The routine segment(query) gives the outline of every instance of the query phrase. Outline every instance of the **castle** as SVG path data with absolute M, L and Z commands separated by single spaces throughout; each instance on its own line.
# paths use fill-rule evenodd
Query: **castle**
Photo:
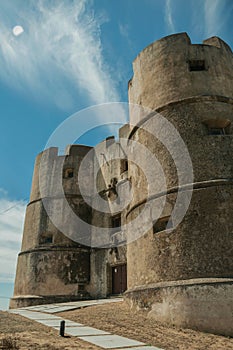
M 10 306 L 14 308 L 32 305 L 102 297 L 123 293 L 130 305 L 147 309 L 150 318 L 164 323 L 232 336 L 233 332 L 233 200 L 233 165 L 232 161 L 233 143 L 233 56 L 230 47 L 218 37 L 209 38 L 201 44 L 192 44 L 186 32 L 163 38 L 146 47 L 137 57 L 133 63 L 134 74 L 128 85 L 130 104 L 140 106 L 151 112 L 141 113 L 131 107 L 130 114 L 130 123 L 119 129 L 119 137 L 130 143 L 129 152 L 136 153 L 141 165 L 137 165 L 125 152 L 125 145 L 111 137 L 101 143 L 101 152 L 96 151 L 88 158 L 83 183 L 85 197 L 81 193 L 78 176 L 82 161 L 93 148 L 80 145 L 67 146 L 65 155 L 59 155 L 56 146 L 45 150 L 36 159 L 30 201 L 27 207 L 21 252 L 19 252 L 14 294 Z M 128 193 L 125 185 L 130 183 L 133 193 L 130 202 L 117 212 L 111 210 L 121 193 Z M 109 210 L 102 213 L 95 205 L 96 197 L 89 188 L 93 173 L 96 173 L 95 183 L 98 195 L 108 204 Z M 105 246 L 98 240 L 101 235 L 94 233 L 95 228 L 111 229 L 110 239 Z M 86 233 L 82 231 L 78 240 L 74 239 L 74 232 L 79 232 L 79 226 L 75 223 L 74 214 L 87 224 Z M 182 143 L 167 130 L 172 124 L 182 139 Z M 145 149 L 159 162 L 154 166 L 153 159 L 147 155 Z M 184 208 L 185 214 L 181 221 L 179 214 Z M 159 124 L 157 120 L 166 120 L 168 124 Z M 136 226 L 129 225 L 136 220 Z M 151 185 L 148 191 L 148 178 Z M 137 149 L 138 142 L 143 145 Z

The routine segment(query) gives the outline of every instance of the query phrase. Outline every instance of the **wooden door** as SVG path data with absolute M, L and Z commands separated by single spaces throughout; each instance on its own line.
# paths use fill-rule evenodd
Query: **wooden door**
M 122 294 L 127 288 L 127 269 L 126 264 L 122 265 L 112 266 L 112 294 Z

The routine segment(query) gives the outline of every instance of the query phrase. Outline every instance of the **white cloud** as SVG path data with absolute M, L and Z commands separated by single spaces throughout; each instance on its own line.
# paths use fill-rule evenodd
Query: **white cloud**
M 127 24 L 119 23 L 119 30 L 121 35 L 127 39 L 129 38 L 129 25 Z
M 23 225 L 25 213 L 26 203 L 23 201 L 10 200 L 6 198 L 0 198 L 0 282 L 12 282 L 14 278 L 16 267 L 17 256 L 20 250 L 23 229 Z M 0 193 L 7 193 L 2 189 L 0 189 Z
M 225 6 L 225 1 L 223 0 L 205 0 L 204 3 L 204 7 L 205 27 L 205 35 L 206 37 L 210 37 L 214 35 L 219 35 L 219 33 L 221 29 L 225 22 L 227 14 L 223 11 L 226 11 Z
M 26 6 L 21 3 L 16 10 L 16 4 L 0 4 L 1 11 L 0 18 L 0 57 L 1 61 L 0 72 L 0 78 L 15 88 L 33 92 L 37 97 L 50 99 L 58 106 L 65 109 L 71 107 L 77 97 L 77 92 L 81 98 L 88 98 L 90 103 L 99 103 L 116 101 L 120 100 L 112 74 L 108 65 L 105 61 L 101 40 L 101 26 L 106 19 L 103 15 L 96 16 L 91 7 L 92 2 L 87 0 L 61 1 L 47 1 L 41 0 L 37 2 L 32 1 Z M 18 36 L 13 36 L 12 28 L 7 21 L 10 16 L 14 17 L 16 22 L 25 30 Z
M 167 25 L 169 32 L 170 32 L 174 33 L 175 31 L 175 27 L 172 15 L 172 1 L 170 0 L 166 0 L 165 7 L 165 21 Z
M 131 40 L 130 33 L 130 25 L 126 23 L 121 23 L 120 21 L 118 25 L 119 27 L 119 31 L 122 37 L 125 39 L 128 46 L 128 50 L 129 50 L 133 53 L 135 53 L 135 46 L 133 40 Z M 117 74 L 119 75 L 122 73 L 120 72 Z

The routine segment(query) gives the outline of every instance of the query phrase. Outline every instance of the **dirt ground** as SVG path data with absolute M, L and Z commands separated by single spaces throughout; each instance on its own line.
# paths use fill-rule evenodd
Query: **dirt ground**
M 233 349 L 233 339 L 225 337 L 196 331 L 166 327 L 147 318 L 145 312 L 141 311 L 136 313 L 128 309 L 127 305 L 122 302 L 103 305 L 94 306 L 72 311 L 56 314 L 68 319 L 76 321 L 83 324 L 111 332 L 111 333 L 124 336 L 141 341 L 147 344 L 156 346 L 166 350 L 197 350 L 224 350 Z M 79 340 L 74 337 L 60 338 L 57 331 L 16 315 L 0 312 L 0 339 L 11 336 L 17 338 L 17 342 L 20 350 L 55 350 L 59 349 L 70 350 L 76 349 L 80 350 L 98 350 L 100 348 Z
M 202 350 L 224 350 L 233 349 L 233 340 L 226 337 L 190 330 L 165 327 L 153 320 L 148 319 L 146 312 L 140 311 L 134 312 L 128 308 L 127 304 L 121 302 L 116 304 L 112 303 L 101 306 L 95 306 L 63 313 L 60 314 L 60 316 L 97 328 L 108 331 L 112 333 L 134 339 L 167 350 L 191 350 L 195 349 Z
M 6 312 L 0 312 L 0 349 L 9 350 L 7 349 L 32 350 L 77 350 L 81 349 L 86 350 L 98 350 L 102 348 L 100 348 L 72 337 L 63 338 L 58 336 L 58 331 L 48 327 L 42 325 L 38 323 L 17 315 L 10 314 Z M 7 342 L 9 339 L 16 340 L 16 344 L 18 348 L 5 347 L 1 347 L 3 338 Z

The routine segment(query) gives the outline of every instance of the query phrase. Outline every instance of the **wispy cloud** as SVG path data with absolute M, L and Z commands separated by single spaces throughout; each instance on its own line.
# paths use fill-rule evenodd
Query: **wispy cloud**
M 9 200 L 4 196 L 0 198 L 0 282 L 12 282 L 14 278 L 16 267 L 17 254 L 19 253 L 21 244 L 22 237 L 24 216 L 25 214 L 26 203 L 23 201 Z M 0 194 L 2 193 L 6 194 L 6 190 L 0 189 Z
M 129 37 L 129 25 L 127 24 L 119 23 L 119 28 L 120 34 L 124 37 L 128 39 Z
M 1 11 L 0 18 L 0 57 L 1 61 L 0 72 L 0 79 L 4 79 L 12 87 L 29 91 L 40 97 L 49 99 L 58 106 L 65 109 L 71 106 L 77 98 L 77 93 L 82 97 L 88 99 L 90 103 L 99 103 L 115 101 L 119 101 L 120 99 L 109 65 L 105 62 L 101 40 L 101 25 L 107 20 L 106 15 L 95 14 L 92 9 L 92 2 L 87 0 L 61 1 L 47 1 L 41 0 L 37 2 L 31 1 L 26 5 L 19 2 L 17 7 L 16 3 L 1 2 L 0 7 Z M 23 32 L 15 36 L 12 30 L 15 25 L 22 26 Z
M 225 12 L 224 14 L 222 13 L 226 11 L 225 6 L 225 0 L 205 0 L 204 3 L 204 7 L 205 27 L 205 35 L 206 37 L 210 37 L 214 35 L 220 35 L 220 31 L 226 20 L 226 16 Z
M 135 46 L 133 40 L 131 39 L 130 32 L 130 25 L 127 23 L 125 23 L 119 22 L 118 27 L 119 25 L 119 31 L 121 35 L 126 41 L 129 49 L 134 53 L 135 49 Z
M 175 31 L 175 27 L 172 14 L 172 0 L 166 0 L 165 7 L 165 21 L 169 32 L 170 32 L 174 33 Z

